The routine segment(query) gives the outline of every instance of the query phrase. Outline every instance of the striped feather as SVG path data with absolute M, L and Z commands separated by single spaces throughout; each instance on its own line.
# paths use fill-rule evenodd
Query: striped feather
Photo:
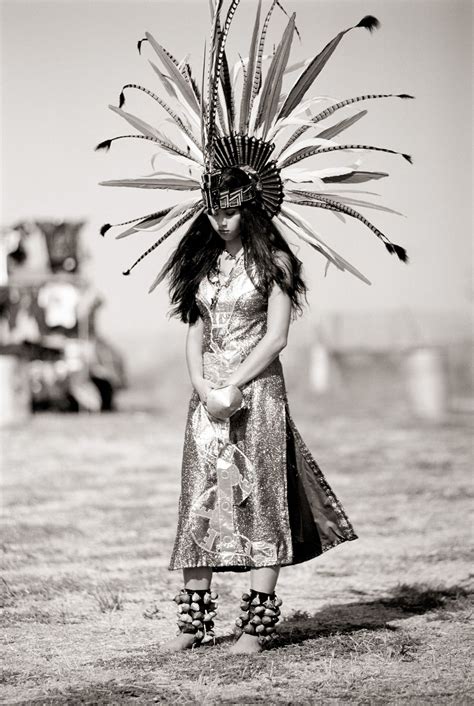
M 405 98 L 413 98 L 413 96 L 406 94 L 367 94 L 337 102 L 312 118 L 311 122 L 316 123 L 332 115 L 335 111 L 357 102 L 367 100 L 392 97 Z M 309 127 L 301 127 L 293 134 L 285 145 L 285 149 L 303 134 Z
M 361 150 L 380 151 L 400 155 L 409 162 L 412 163 L 412 159 L 410 155 L 389 149 L 371 146 L 354 144 L 348 144 L 344 145 L 340 145 L 324 148 L 315 147 L 313 148 L 304 148 L 291 157 L 283 161 L 279 166 L 281 168 L 285 168 L 316 154 L 319 154 L 342 150 Z
M 248 128 L 250 105 L 255 68 L 256 56 L 256 48 L 260 23 L 261 7 L 261 0 L 259 0 L 257 10 L 250 46 L 249 56 L 247 68 L 244 79 L 244 83 L 241 101 L 240 112 L 240 118 L 239 129 L 240 133 L 245 133 Z
M 129 275 L 132 269 L 137 265 L 167 239 L 170 235 L 176 231 L 194 215 L 203 206 L 199 205 L 191 209 L 186 213 L 165 233 L 149 248 L 137 259 L 127 271 L 123 272 L 124 275 Z
M 109 109 L 116 113 L 126 120 L 130 124 L 137 129 L 144 135 L 159 141 L 166 141 L 166 136 L 157 129 L 136 116 L 121 109 L 113 105 L 108 105 Z
M 164 141 L 154 137 L 145 135 L 128 134 L 130 135 L 123 135 L 108 139 L 96 145 L 95 150 L 108 150 L 110 147 L 112 142 L 117 140 L 130 138 L 147 140 L 159 145 L 162 149 L 170 154 L 170 156 L 179 155 L 186 160 L 201 165 L 200 161 L 192 157 L 170 142 L 169 143 L 168 138 Z
M 103 225 L 100 230 L 101 235 L 104 236 L 107 231 L 111 228 L 127 225 L 134 223 L 135 225 L 129 228 L 122 233 L 116 236 L 116 239 L 132 234 L 137 226 L 147 223 L 159 222 L 171 209 L 170 207 L 153 213 L 127 220 L 128 221 L 112 224 L 107 223 Z
M 348 206 L 328 198 L 322 197 L 320 202 L 313 200 L 305 200 L 291 201 L 289 198 L 288 201 L 302 205 L 338 211 L 354 218 L 360 221 L 365 225 L 381 240 L 388 251 L 392 254 L 396 254 L 401 261 L 408 262 L 406 250 L 400 246 L 393 243 L 377 228 L 361 214 Z
M 152 98 L 168 113 L 178 126 L 194 143 L 196 147 L 200 148 L 199 142 L 192 132 L 184 123 L 180 116 L 164 101 L 160 97 L 150 90 L 137 84 L 127 84 L 123 86 L 120 98 L 119 108 L 122 108 L 125 102 L 124 90 L 128 88 L 133 88 L 143 92 Z
M 296 189 L 287 190 L 287 194 L 292 196 L 294 194 L 303 199 L 323 200 L 328 199 L 347 205 L 363 207 L 386 212 L 396 215 L 404 216 L 404 214 L 393 209 L 375 203 L 353 198 L 340 194 L 335 194 L 327 192 L 323 194 L 319 192 L 307 191 Z
M 260 37 L 257 55 L 256 65 L 252 88 L 251 97 L 249 105 L 249 112 L 251 111 L 254 100 L 261 87 L 262 79 L 262 67 L 264 46 L 269 23 L 277 0 L 273 0 L 264 21 Z
M 214 137 L 215 129 L 215 121 L 218 98 L 218 88 L 220 80 L 221 69 L 224 58 L 225 45 L 232 20 L 240 0 L 232 0 L 228 10 L 225 22 L 222 30 L 218 32 L 219 22 L 218 12 L 221 2 L 216 10 L 216 18 L 215 23 L 217 39 L 216 47 L 212 57 L 213 61 L 210 67 L 210 78 L 208 108 L 207 125 L 208 139 L 211 144 Z
M 221 69 L 221 85 L 226 109 L 229 128 L 229 131 L 234 131 L 235 123 L 235 106 L 233 90 L 231 81 L 226 53 L 224 51 Z

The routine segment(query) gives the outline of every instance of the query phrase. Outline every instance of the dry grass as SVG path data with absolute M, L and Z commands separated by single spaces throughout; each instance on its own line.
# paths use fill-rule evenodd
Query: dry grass
M 181 574 L 166 571 L 175 529 L 184 412 L 178 420 L 141 412 L 97 416 L 37 415 L 28 427 L 5 432 L 5 506 L 2 550 L 3 572 L 0 584 L 4 641 L 3 703 L 12 704 L 269 704 L 472 704 L 469 677 L 470 660 L 469 627 L 472 605 L 469 529 L 465 521 L 471 489 L 471 431 L 466 417 L 452 417 L 436 427 L 417 423 L 398 412 L 391 417 L 364 412 L 314 413 L 302 406 L 292 409 L 300 430 L 350 514 L 360 538 L 308 563 L 282 570 L 278 590 L 284 601 L 281 635 L 275 647 L 253 658 L 226 654 L 240 593 L 247 588 L 248 575 L 216 574 L 215 585 L 220 595 L 217 644 L 176 655 L 160 655 L 159 644 L 175 634 L 175 605 L 171 600 L 181 582 Z

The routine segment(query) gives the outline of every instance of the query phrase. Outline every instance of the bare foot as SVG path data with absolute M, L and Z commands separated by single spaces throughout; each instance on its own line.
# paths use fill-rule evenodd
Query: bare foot
M 191 648 L 193 646 L 195 637 L 193 633 L 180 633 L 179 635 L 167 642 L 162 644 L 160 647 L 160 652 L 176 652 Z
M 229 652 L 236 654 L 255 654 L 261 652 L 263 648 L 259 642 L 257 636 L 249 634 L 243 632 L 235 643 L 229 648 Z

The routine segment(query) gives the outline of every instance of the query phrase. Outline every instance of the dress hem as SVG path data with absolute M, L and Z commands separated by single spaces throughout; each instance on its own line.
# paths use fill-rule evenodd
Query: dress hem
M 329 550 L 347 541 L 354 541 L 360 537 L 353 531 L 350 535 L 333 542 L 325 545 L 320 553 L 313 556 L 290 562 L 275 562 L 267 564 L 263 564 L 256 566 L 244 564 L 240 565 L 231 565 L 227 566 L 223 565 L 216 565 L 204 563 L 194 564 L 189 564 L 181 566 L 172 566 L 168 565 L 168 571 L 197 568 L 210 568 L 216 571 L 226 571 L 243 572 L 261 568 L 277 566 L 283 567 L 296 565 L 317 558 Z

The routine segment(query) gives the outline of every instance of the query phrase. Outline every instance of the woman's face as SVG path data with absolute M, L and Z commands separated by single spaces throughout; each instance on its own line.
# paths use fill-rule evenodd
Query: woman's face
M 219 209 L 215 215 L 207 214 L 210 222 L 213 228 L 226 243 L 240 236 L 240 230 L 241 214 L 239 208 L 229 208 L 227 209 Z

